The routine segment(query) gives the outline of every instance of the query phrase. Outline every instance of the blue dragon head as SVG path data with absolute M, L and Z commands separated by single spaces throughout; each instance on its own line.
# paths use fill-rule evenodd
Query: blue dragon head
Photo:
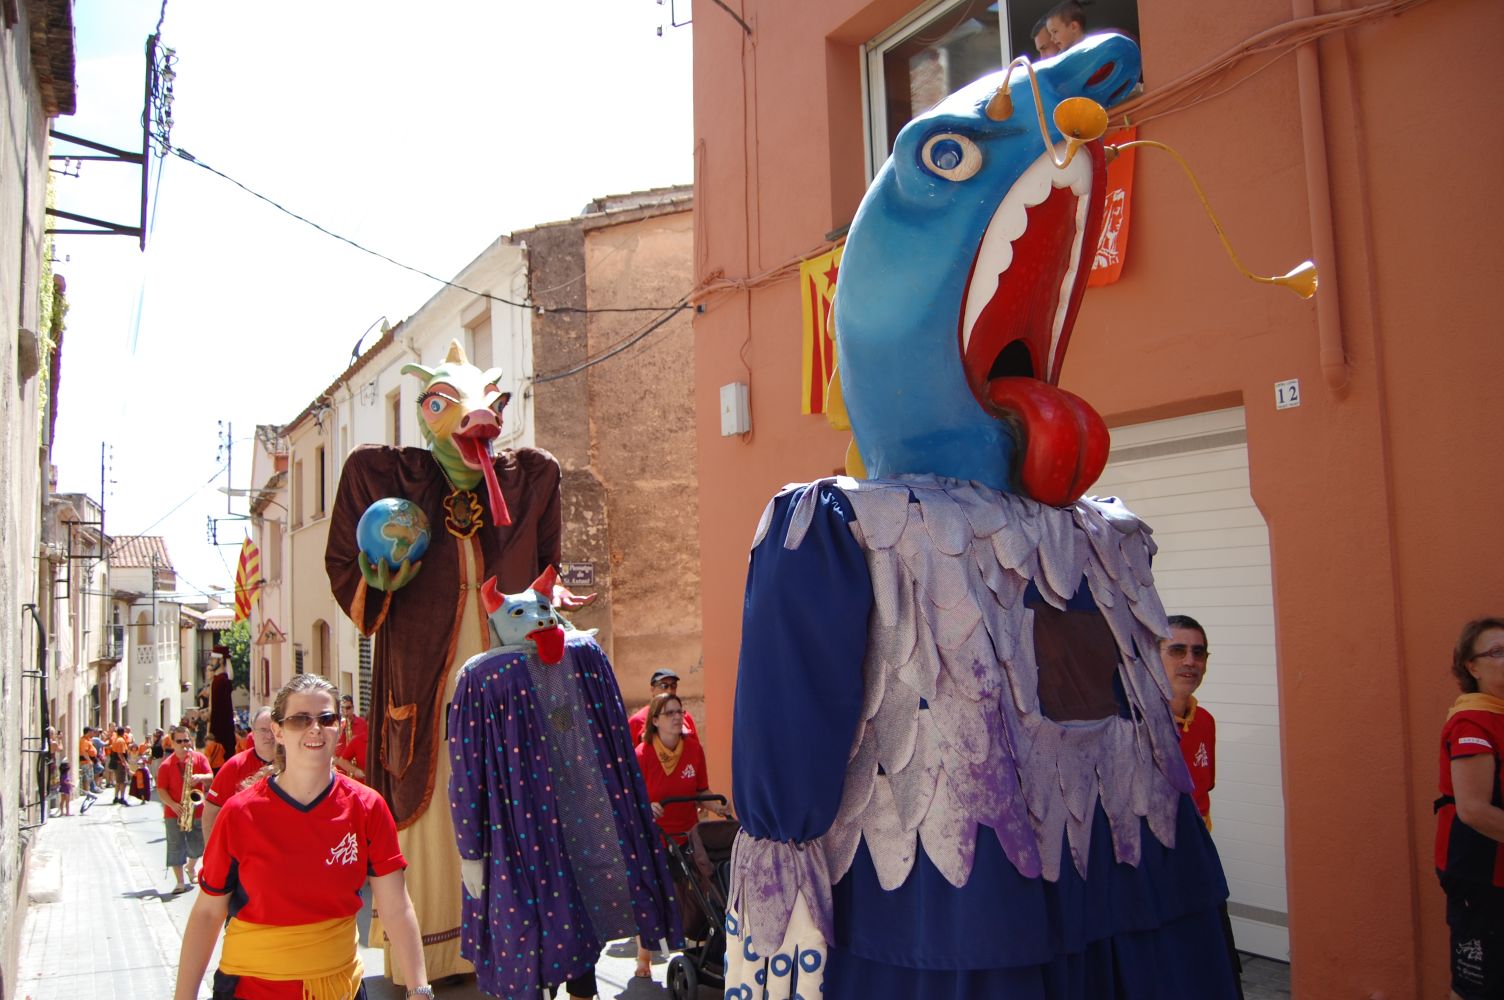
M 925 473 L 970 480 L 1060 506 L 1078 498 L 1102 470 L 1107 450 L 1107 431 L 1100 417 L 1078 397 L 1057 388 L 1066 346 L 1086 282 L 1100 224 L 1106 174 L 1101 140 L 1086 143 L 1062 170 L 1045 144 L 1038 119 L 1042 107 L 1052 143 L 1065 145 L 1053 113 L 1069 97 L 1107 105 L 1123 100 L 1140 75 L 1137 45 L 1120 34 L 1095 35 L 1037 66 L 1039 109 L 1025 69 L 1002 70 L 959 91 L 905 127 L 855 215 L 842 259 L 834 312 L 840 386 L 862 464 L 874 478 Z

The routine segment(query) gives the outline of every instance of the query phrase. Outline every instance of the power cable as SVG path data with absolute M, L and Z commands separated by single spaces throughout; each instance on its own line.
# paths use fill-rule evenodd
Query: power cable
M 158 141 L 166 151 L 223 179 L 281 212 L 345 244 L 403 269 L 444 285 L 514 308 L 531 310 L 539 314 L 591 314 L 661 312 L 673 306 L 613 307 L 592 308 L 567 306 L 549 307 L 516 301 L 454 282 L 417 267 L 398 260 L 333 231 L 258 192 L 236 179 L 201 160 L 186 150 L 172 145 L 163 136 L 156 136 Z
M 130 534 L 142 537 L 200 494 L 204 488 L 210 485 L 227 467 L 223 464 L 218 467 L 207 481 L 145 528 Z
M 530 381 L 536 385 L 558 380 L 574 375 L 617 355 L 638 343 L 680 313 L 693 307 L 686 300 L 682 300 L 664 315 L 596 356 L 564 369 L 535 375 Z

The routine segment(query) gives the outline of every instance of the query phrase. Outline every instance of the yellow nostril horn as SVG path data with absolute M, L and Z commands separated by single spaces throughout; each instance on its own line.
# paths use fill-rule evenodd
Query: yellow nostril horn
M 985 114 L 991 121 L 1004 121 L 1011 117 L 1013 112 L 1013 105 L 1006 81 L 995 92 L 988 102 L 985 108 Z
M 1109 119 L 1104 108 L 1093 100 L 1083 97 L 1072 97 L 1061 101 L 1057 106 L 1054 113 L 1055 124 L 1063 137 L 1083 143 L 1094 141 L 1106 133 Z
M 1311 299 L 1317 291 L 1318 281 L 1317 269 L 1312 261 L 1306 261 L 1286 274 L 1273 279 L 1273 283 L 1289 288 L 1304 299 Z

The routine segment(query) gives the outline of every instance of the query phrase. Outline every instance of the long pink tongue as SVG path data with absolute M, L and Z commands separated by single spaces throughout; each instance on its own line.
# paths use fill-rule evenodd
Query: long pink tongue
M 487 448 L 477 443 L 476 449 L 482 474 L 486 483 L 490 508 L 495 522 L 497 526 L 511 525 L 512 521 L 495 472 L 494 463 Z

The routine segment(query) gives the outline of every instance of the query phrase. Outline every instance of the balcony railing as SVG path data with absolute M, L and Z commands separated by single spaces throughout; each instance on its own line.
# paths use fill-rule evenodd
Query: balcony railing
M 114 625 L 106 628 L 101 642 L 99 660 L 117 662 L 125 658 L 127 649 L 125 627 L 124 625 Z

